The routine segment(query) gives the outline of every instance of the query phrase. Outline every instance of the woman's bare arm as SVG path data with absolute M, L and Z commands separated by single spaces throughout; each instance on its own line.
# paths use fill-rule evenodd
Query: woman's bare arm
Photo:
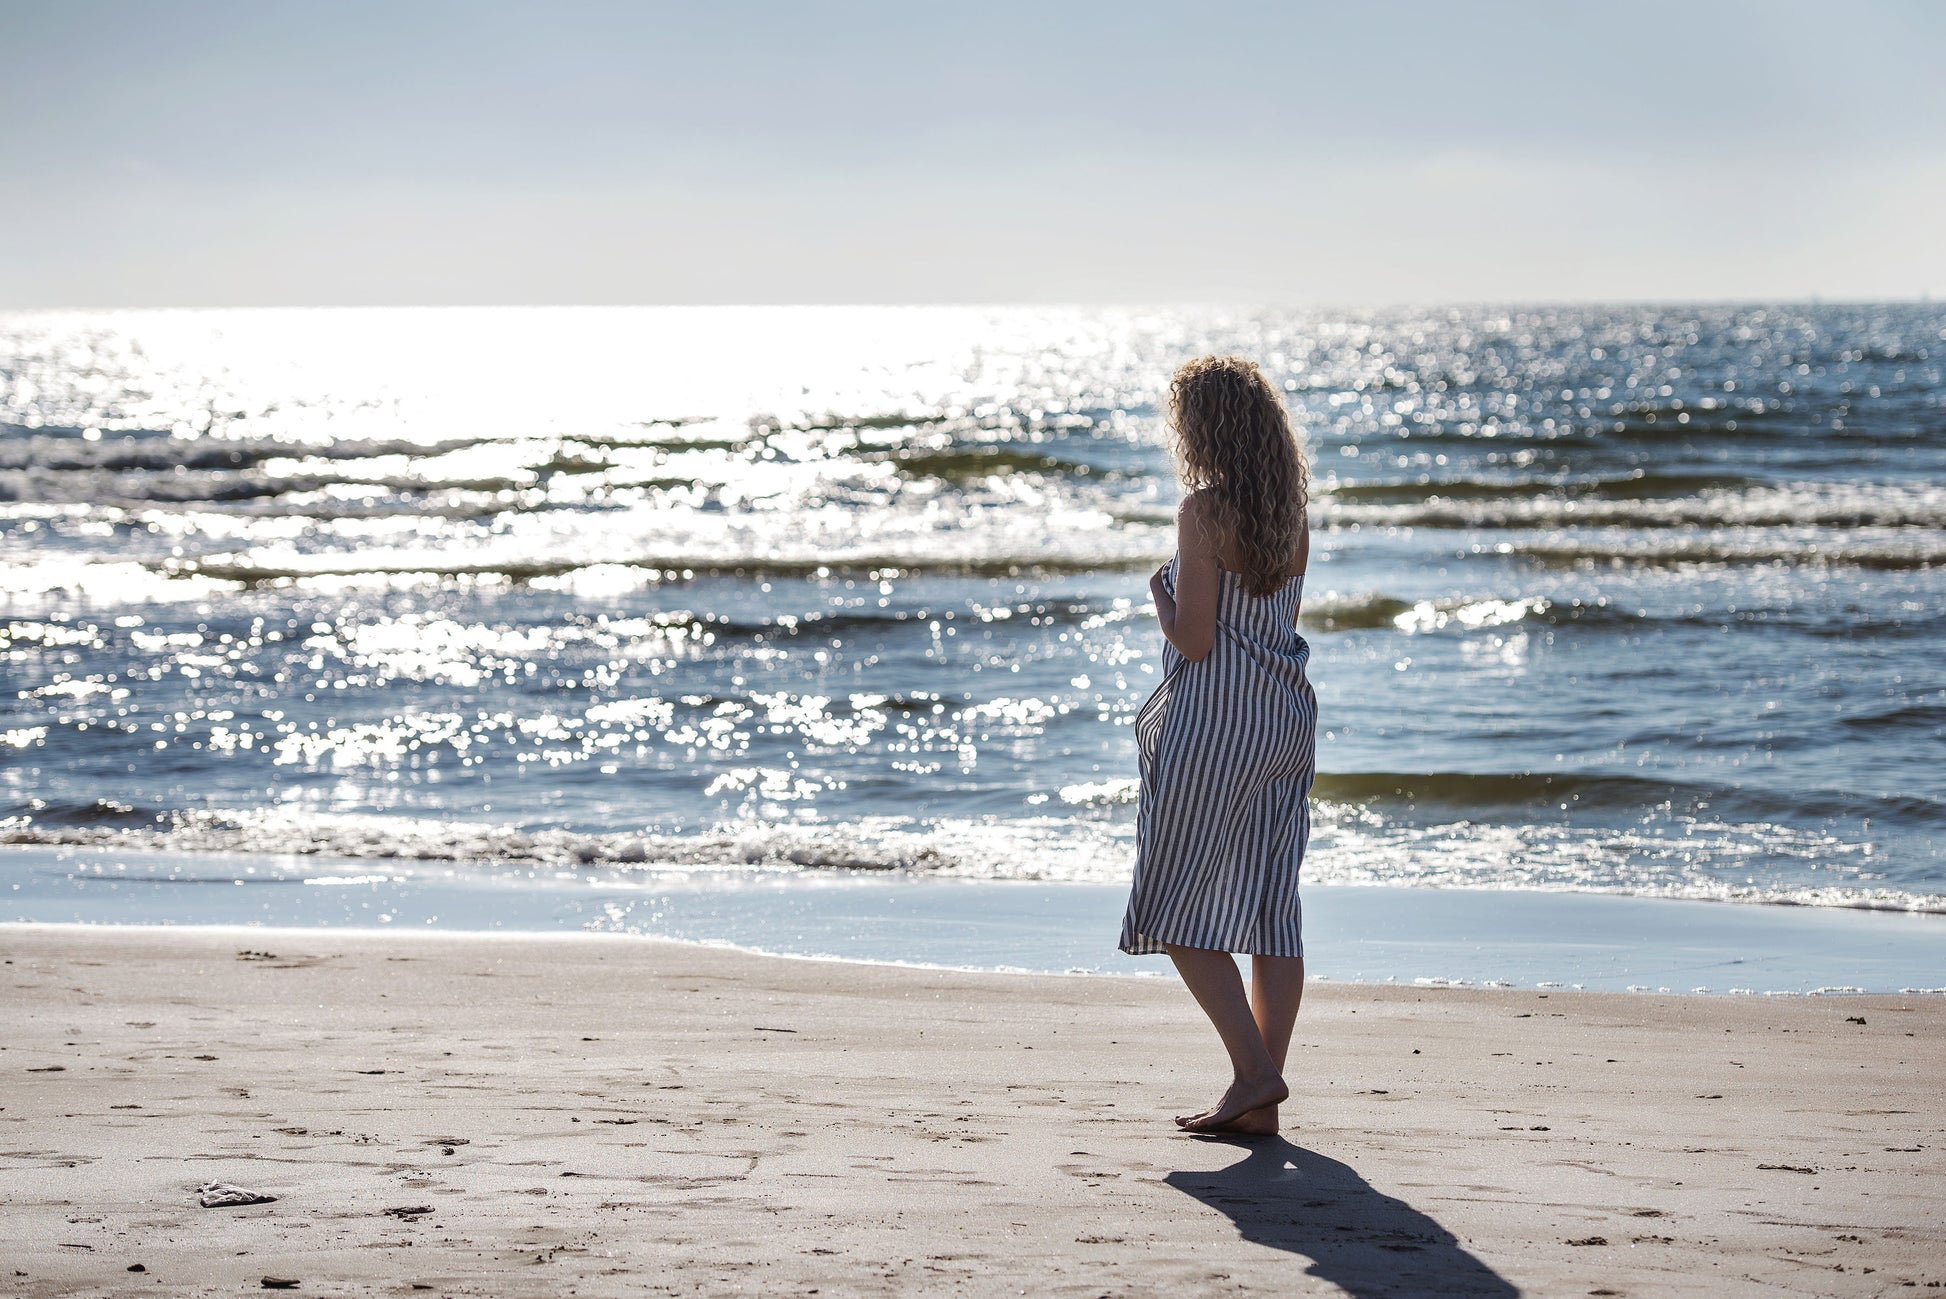
M 1219 588 L 1218 539 L 1209 519 L 1205 501 L 1199 493 L 1190 495 L 1179 510 L 1176 588 L 1174 599 L 1163 588 L 1159 571 L 1150 581 L 1164 635 L 1186 659 L 1201 662 L 1214 646 Z
M 1308 521 L 1308 510 L 1302 518 L 1297 555 L 1292 570 L 1293 576 L 1299 576 L 1307 573 L 1310 547 L 1310 531 Z M 1293 614 L 1294 625 L 1301 613 L 1302 602 L 1301 597 Z

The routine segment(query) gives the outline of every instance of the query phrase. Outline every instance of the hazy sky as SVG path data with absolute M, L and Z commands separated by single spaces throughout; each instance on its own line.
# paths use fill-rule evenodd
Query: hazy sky
M 1688 0 L 1684 3 L 1064 3 L 515 3 L 498 0 L 0 1 L 0 306 L 471 303 L 1381 301 L 1946 297 L 1946 2 Z

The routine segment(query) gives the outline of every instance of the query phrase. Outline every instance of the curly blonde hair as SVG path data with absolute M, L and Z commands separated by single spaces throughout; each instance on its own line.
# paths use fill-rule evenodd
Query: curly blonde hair
M 1207 491 L 1216 527 L 1233 543 L 1247 591 L 1258 597 L 1272 594 L 1284 585 L 1303 530 L 1308 493 L 1308 466 L 1280 395 L 1254 362 L 1235 356 L 1202 356 L 1183 365 L 1171 379 L 1169 414 L 1178 474 L 1186 491 Z

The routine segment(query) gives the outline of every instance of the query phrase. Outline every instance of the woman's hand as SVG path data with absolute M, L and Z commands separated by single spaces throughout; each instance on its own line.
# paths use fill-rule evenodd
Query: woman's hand
M 1177 618 L 1176 603 L 1169 591 L 1164 576 L 1168 567 L 1166 563 L 1152 574 L 1149 583 L 1149 588 L 1158 621 L 1166 639 L 1174 644 L 1174 630 Z

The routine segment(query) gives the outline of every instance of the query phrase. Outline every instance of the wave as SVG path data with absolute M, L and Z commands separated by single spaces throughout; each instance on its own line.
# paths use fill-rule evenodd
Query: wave
M 507 476 L 419 478 L 399 475 L 321 474 L 271 475 L 223 470 L 184 475 L 161 471 L 102 470 L 68 473 L 54 477 L 35 471 L 0 470 L 0 500 L 49 504 L 86 504 L 131 508 L 146 506 L 219 506 L 296 496 L 312 496 L 348 486 L 392 494 L 417 513 L 438 514 L 438 509 L 419 510 L 414 499 L 428 493 L 467 493 L 483 496 L 529 489 L 535 485 L 532 479 Z M 329 515 L 337 502 L 324 501 L 314 510 L 309 500 L 290 513 Z M 509 504 L 501 499 L 498 510 L 505 513 Z M 663 486 L 681 485 L 675 480 L 664 480 Z
M 1736 615 L 1705 613 L 1655 614 L 1625 609 L 1602 597 L 1590 600 L 1550 600 L 1539 596 L 1502 599 L 1489 597 L 1410 601 L 1377 593 L 1346 597 L 1329 595 L 1305 601 L 1300 626 L 1320 631 L 1391 630 L 1415 634 L 1447 630 L 1465 631 L 1522 624 L 1556 627 L 1574 626 L 1635 630 L 1658 626 L 1720 627 L 1728 621 L 1751 618 L 1760 611 L 1746 610 Z M 1846 635 L 1861 630 L 1855 618 L 1843 624 Z
M 1735 612 L 1709 608 L 1662 612 L 1625 608 L 1606 598 L 1552 600 L 1537 596 L 1504 598 L 1482 597 L 1411 601 L 1374 592 L 1350 596 L 1331 594 L 1306 599 L 1299 624 L 1307 631 L 1330 632 L 1381 630 L 1418 634 L 1441 631 L 1468 631 L 1519 625 L 1636 631 L 1685 628 L 1716 630 L 1734 626 L 1777 628 L 1818 637 L 1898 637 L 1923 635 L 1937 628 L 1946 614 L 1897 611 L 1874 615 L 1847 609 L 1825 611 L 1789 605 L 1774 607 L 1739 606 Z
M 171 437 L 157 439 L 124 437 L 91 441 L 38 437 L 0 441 L 0 500 L 121 505 L 224 505 L 290 496 L 316 497 L 348 488 L 395 495 L 409 501 L 431 494 L 469 493 L 484 496 L 543 488 L 553 479 L 599 474 L 603 491 L 691 488 L 694 476 L 654 472 L 653 462 L 611 458 L 606 452 L 625 451 L 677 454 L 705 450 L 741 450 L 762 439 L 756 436 L 668 438 L 558 435 L 539 438 L 456 437 L 425 441 L 394 437 L 330 439 Z M 524 511 L 548 502 L 524 497 L 517 506 Z M 515 504 L 499 499 L 501 512 Z M 325 500 L 325 514 L 337 502 Z
M 71 809 L 66 821 L 0 820 L 0 843 L 133 848 L 147 852 L 252 853 L 410 862 L 480 862 L 558 866 L 642 866 L 703 869 L 789 867 L 881 871 L 940 871 L 957 863 L 938 835 L 865 824 L 826 828 L 755 825 L 728 828 L 716 833 L 591 832 L 369 815 L 287 817 L 275 813 L 183 811 L 108 816 L 128 824 L 94 825 Z
M 943 447 L 903 448 L 868 458 L 890 463 L 908 476 L 937 478 L 951 483 L 965 482 L 1008 472 L 1079 477 L 1114 477 L 1117 473 L 1074 455 L 1060 455 L 1035 446 L 1012 443 L 961 443 Z
M 270 460 L 303 459 L 350 462 L 385 456 L 430 458 L 489 444 L 493 438 L 457 438 L 428 442 L 402 438 L 295 440 L 268 438 L 243 439 L 177 436 L 165 433 L 125 434 L 93 440 L 42 436 L 47 430 L 34 430 L 35 436 L 0 439 L 0 470 L 55 472 L 148 471 L 159 473 L 218 471 L 248 471 Z
M 1653 613 L 1622 608 L 1603 596 L 1590 600 L 1550 600 L 1539 596 L 1504 599 L 1488 597 L 1412 601 L 1375 593 L 1351 597 L 1327 596 L 1305 602 L 1300 625 L 1321 631 L 1390 630 L 1416 634 L 1449 630 L 1466 631 L 1523 624 L 1551 627 L 1576 627 L 1642 630 L 1659 627 L 1693 627 L 1714 629 L 1738 622 L 1788 622 L 1797 629 L 1817 633 L 1826 629 L 1821 625 L 1787 617 L 1783 611 L 1741 609 L 1736 614 L 1714 612 Z M 1910 620 L 1887 619 L 1869 622 L 1851 616 L 1830 629 L 1846 636 L 1879 629 L 1890 634 L 1907 632 Z
M 1085 520 L 1064 534 L 1044 536 L 1042 547 L 1021 548 L 1019 530 L 1000 527 L 985 515 L 972 527 L 930 528 L 881 545 L 764 545 L 766 537 L 724 539 L 725 544 L 648 553 L 521 555 L 383 551 L 361 554 L 338 551 L 261 558 L 237 552 L 143 560 L 151 571 L 167 577 L 230 582 L 252 587 L 326 578 L 496 578 L 514 582 L 563 579 L 597 569 L 665 582 L 715 575 L 754 578 L 962 576 L 1010 577 L 1142 570 L 1166 559 L 1170 539 L 1160 527 L 1086 528 Z M 1905 527 L 1874 527 L 1843 530 L 1744 528 L 1670 534 L 1554 529 L 1532 538 L 1473 542 L 1467 553 L 1555 566 L 1616 565 L 1749 565 L 1771 563 L 1900 571 L 1946 566 L 1946 531 Z
M 1879 734 L 1887 731 L 1906 730 L 1927 731 L 1946 739 L 1946 704 L 1914 704 L 1909 706 L 1892 708 L 1871 714 L 1840 719 L 1838 724 L 1845 729 L 1870 734 Z
M 1366 772 L 1362 773 L 1318 773 L 1313 791 L 1318 797 L 1347 803 L 1429 805 L 1472 813 L 1534 809 L 1628 811 L 1663 809 L 1686 814 L 1701 812 L 1747 820 L 1790 821 L 1856 818 L 1917 828 L 1946 830 L 1946 802 L 1916 795 L 1866 795 L 1834 790 L 1772 791 L 1732 785 L 1697 785 L 1605 774 L 1559 773 Z
M 25 440 L 43 438 L 53 441 L 91 442 L 105 435 L 103 427 L 54 424 L 23 424 L 0 419 L 0 454 L 5 454 L 5 448 Z M 129 426 L 113 428 L 114 436 L 119 439 L 136 440 L 170 439 L 178 436 L 177 430 Z
M 1412 809 L 1426 807 L 1442 816 L 1455 812 L 1470 820 L 1488 820 L 1501 813 L 1529 814 L 1538 811 L 1661 812 L 1687 816 L 1708 812 L 1712 817 L 1771 823 L 1852 819 L 1919 829 L 1946 829 L 1946 802 L 1917 795 L 1866 795 L 1834 790 L 1776 791 L 1729 785 L 1701 785 L 1598 773 L 1546 773 L 1383 772 L 1317 773 L 1312 794 L 1322 803 Z M 1132 779 L 1121 779 L 1067 787 L 1059 792 L 1065 803 L 1099 806 L 1128 805 L 1138 801 L 1138 784 Z
M 1569 415 L 1559 408 L 1552 423 L 1479 409 L 1446 406 L 1421 414 L 1403 426 L 1342 427 L 1360 447 L 1431 444 L 1472 447 L 1513 446 L 1536 450 L 1546 447 L 1648 445 L 1665 448 L 1670 441 L 1721 438 L 1742 444 L 1779 439 L 1803 440 L 1828 435 L 1829 429 L 1817 427 L 1813 418 L 1796 412 L 1671 405 L 1644 405 L 1581 416 Z
M 1412 632 L 1436 630 L 1451 626 L 1472 629 L 1531 621 L 1556 625 L 1579 621 L 1612 620 L 1618 623 L 1638 623 L 1641 618 L 1610 607 L 1605 600 L 1598 605 L 1559 604 L 1537 597 L 1512 600 L 1482 599 L 1453 599 L 1437 601 L 1410 601 L 1376 593 L 1347 597 L 1331 595 L 1306 600 L 1301 609 L 1300 624 L 1305 629 L 1329 632 L 1386 629 Z
M 673 441 L 590 436 L 548 440 L 539 445 L 472 439 L 420 445 L 401 441 L 328 444 L 250 443 L 173 439 L 158 443 L 99 444 L 62 442 L 51 452 L 45 444 L 0 444 L 0 500 L 52 504 L 223 506 L 294 496 L 314 498 L 347 488 L 395 495 L 407 502 L 432 495 L 522 493 L 521 510 L 545 503 L 551 480 L 587 477 L 581 507 L 597 508 L 616 493 L 692 491 L 699 485 L 734 483 L 761 438 Z M 835 467 L 841 480 L 885 464 L 905 480 L 933 479 L 964 488 L 1014 474 L 1106 482 L 1122 481 L 1134 471 L 1109 463 L 1127 443 L 1035 443 L 985 442 L 867 448 L 806 457 L 800 466 L 811 474 Z M 660 452 L 671 456 L 706 451 L 732 453 L 699 478 L 693 465 L 681 473 L 664 471 L 652 460 L 609 455 L 613 452 Z M 441 461 L 452 452 L 491 446 L 497 455 Z M 838 485 L 825 481 L 822 494 L 855 505 Z M 516 507 L 500 498 L 501 511 Z
M 78 802 L 39 802 L 34 813 L 35 820 L 42 825 L 58 827 L 86 827 L 151 828 L 166 820 L 166 814 L 153 809 L 147 811 L 109 799 Z
M 1673 440 L 1688 442 L 1715 440 L 1746 447 L 1756 441 L 1800 445 L 1829 439 L 1855 447 L 1862 445 L 1896 447 L 1931 441 L 1938 433 L 1937 427 L 1917 423 L 1878 428 L 1867 424 L 1833 425 L 1822 412 L 1779 410 L 1720 409 L 1703 413 L 1694 408 L 1656 407 L 1636 409 L 1610 421 L 1595 420 L 1583 426 L 1589 440 L 1599 442 L 1632 442 L 1664 445 Z
M 1934 484 L 1850 483 L 1756 484 L 1741 478 L 1644 477 L 1577 482 L 1455 480 L 1417 484 L 1366 483 L 1335 486 L 1317 496 L 1316 518 L 1321 526 L 1367 525 L 1497 529 L 1606 526 L 1635 528 L 1744 527 L 1946 527 L 1946 489 Z
M 1044 818 L 1016 822 L 956 821 L 922 824 L 895 817 L 819 825 L 739 824 L 694 833 L 594 832 L 371 815 L 200 811 L 158 815 L 151 826 L 59 825 L 0 819 L 0 844 L 100 851 L 104 856 L 59 856 L 52 868 L 86 879 L 192 885 L 364 884 L 428 874 L 441 885 L 557 887 L 561 884 L 639 886 L 662 874 L 827 871 L 916 874 L 971 879 L 1127 883 L 1134 846 L 1130 825 Z M 1337 885 L 1561 891 L 1783 905 L 1946 913 L 1946 895 L 1915 879 L 1907 889 L 1832 870 L 1833 863 L 1860 851 L 1854 843 L 1776 826 L 1694 821 L 1661 838 L 1639 829 L 1592 829 L 1520 820 L 1503 826 L 1452 819 L 1442 823 L 1379 823 L 1320 802 L 1306 882 Z M 1748 877 L 1749 851 L 1757 844 L 1798 864 L 1793 876 L 1757 884 Z M 237 870 L 225 858 L 271 863 L 269 869 Z M 1708 856 L 1727 863 L 1717 875 L 1696 863 Z M 382 863 L 383 878 L 354 863 Z M 1076 789 L 1083 802 L 1101 791 Z
M 1624 607 L 1603 596 L 1585 600 L 1512 595 L 1411 600 L 1379 592 L 1346 594 L 1323 592 L 1305 599 L 1299 627 L 1310 635 L 1376 631 L 1421 635 L 1524 626 L 1624 631 L 1750 627 L 1822 638 L 1905 638 L 1933 634 L 1946 618 L 1940 611 L 1871 613 L 1845 608 L 1739 606 L 1734 612 L 1706 607 L 1659 611 Z M 1148 617 L 1146 606 L 1109 599 L 1078 597 L 1013 602 L 822 609 L 748 617 L 675 608 L 641 616 L 645 624 L 658 631 L 741 639 L 849 636 L 927 627 L 935 620 L 993 624 L 1017 619 L 1036 627 L 1098 626 Z M 457 571 L 430 562 L 383 565 L 355 563 L 296 566 L 156 559 L 147 562 L 0 564 L 0 585 L 18 595 L 56 590 L 89 593 L 102 598 L 202 598 L 237 586 L 274 588 L 314 580 L 448 577 Z M 670 561 L 618 564 L 604 560 L 479 564 L 457 572 L 460 577 L 496 577 L 576 589 L 584 576 L 605 593 L 628 583 L 677 583 L 722 575 L 811 580 L 857 574 L 876 581 L 888 577 L 1040 574 L 1140 570 L 1155 561 L 1146 555 L 1125 560 L 1075 559 L 1065 562 L 1022 556 L 974 562 L 876 567 L 862 560 L 858 569 L 834 559 L 798 562 Z
M 956 425 L 979 428 L 979 422 L 936 411 L 900 412 L 895 411 L 871 415 L 845 415 L 829 412 L 821 417 L 791 421 L 774 420 L 778 428 L 807 432 L 853 432 L 861 430 L 876 431 Z M 763 427 L 773 422 L 761 418 Z
M 958 622 L 965 624 L 1006 622 L 1018 617 L 1040 627 L 1106 624 L 1128 618 L 1133 609 L 1108 602 L 1074 600 L 985 605 L 973 609 L 920 607 L 823 611 L 749 619 L 725 615 L 697 619 L 679 615 L 697 631 L 710 631 L 718 636 L 827 637 L 842 633 L 877 632 L 906 625 L 928 629 L 933 621 Z M 939 696 L 925 695 L 927 702 L 935 702 Z M 657 621 L 668 615 L 655 615 Z
M 443 558 L 389 563 L 356 560 L 347 556 L 320 556 L 316 562 L 264 563 L 225 559 L 175 559 L 148 561 L 148 568 L 163 576 L 234 582 L 249 587 L 320 578 L 383 577 L 426 575 L 451 578 L 496 577 L 518 582 L 561 577 L 595 567 L 640 570 L 666 582 L 716 576 L 794 578 L 855 575 L 879 578 L 928 576 L 1002 577 L 1142 569 L 1159 562 L 1156 554 L 1090 556 L 1049 554 L 1025 554 L 915 559 L 910 553 L 785 557 L 726 557 L 696 554 L 638 558 L 499 560 L 464 563 Z
M 1621 607 L 1607 598 L 1551 600 L 1543 597 L 1486 597 L 1410 600 L 1375 592 L 1349 596 L 1328 593 L 1305 600 L 1299 626 L 1310 634 L 1378 630 L 1417 634 L 1473 631 L 1522 625 L 1639 631 L 1667 628 L 1718 630 L 1732 626 L 1779 628 L 1819 637 L 1918 636 L 1935 628 L 1946 614 L 1897 613 L 1875 616 L 1847 609 L 1824 615 L 1792 606 L 1652 612 Z M 697 618 L 685 613 L 654 616 L 654 620 L 723 636 L 820 636 L 885 630 L 908 624 L 922 627 L 937 619 L 989 622 L 1020 618 L 1038 619 L 1041 626 L 1095 624 L 1149 617 L 1147 609 L 1108 601 L 1068 600 L 983 607 L 969 615 L 960 609 L 894 608 L 741 619 L 725 615 Z M 1934 724 L 1936 710 L 1921 708 L 1887 713 L 1888 724 Z
M 1173 515 L 1109 484 L 1149 481 L 1163 472 L 1157 447 L 1116 434 L 992 437 L 1014 429 L 943 416 L 903 415 L 826 424 L 733 426 L 719 419 L 661 434 L 552 434 L 543 437 L 351 438 L 234 437 L 143 432 L 88 438 L 81 430 L 32 430 L 0 441 L 0 501 L 120 507 L 206 507 L 263 516 L 345 519 L 409 516 L 472 518 L 560 509 L 602 510 L 633 503 L 632 493 L 686 493 L 734 484 L 761 445 L 766 466 L 795 463 L 806 508 L 834 507 L 866 520 L 899 487 L 869 473 L 874 466 L 891 466 L 902 480 L 934 479 L 966 490 L 1014 475 L 1057 479 L 1062 493 L 1122 498 L 1093 502 L 1124 522 L 1168 525 Z M 1713 527 L 1946 528 L 1946 489 L 1930 483 L 1778 482 L 1746 474 L 1633 470 L 1588 476 L 1489 476 L 1321 482 L 1314 498 L 1320 526 L 1515 529 L 1607 526 L 1646 529 Z M 767 440 L 778 432 L 828 429 L 860 432 L 911 429 L 909 440 L 839 439 L 773 462 Z M 610 452 L 687 453 L 707 450 L 739 453 L 698 466 Z M 1402 442 L 1432 436 L 1424 430 L 1406 430 Z
M 1701 491 L 1762 486 L 1764 481 L 1740 475 L 1651 474 L 1640 472 L 1620 476 L 1562 480 L 1453 478 L 1412 481 L 1337 481 L 1315 485 L 1318 503 L 1354 502 L 1378 504 L 1409 504 L 1432 500 L 1476 500 L 1529 499 L 1550 495 L 1566 498 L 1645 500 L 1694 494 Z
M 1854 452 L 1861 448 L 1904 448 L 1933 442 L 1941 432 L 1935 413 L 1919 405 L 1897 414 L 1875 403 L 1871 413 L 1839 420 L 1825 405 L 1755 409 L 1751 406 L 1705 405 L 1700 402 L 1635 403 L 1585 415 L 1564 406 L 1549 412 L 1543 407 L 1528 419 L 1449 407 L 1415 417 L 1415 421 L 1399 427 L 1352 424 L 1312 431 L 1313 441 L 1328 445 L 1347 439 L 1363 448 L 1387 449 L 1393 446 L 1518 447 L 1531 451 L 1609 448 L 1633 448 L 1663 455 L 1678 447 L 1700 445 L 1745 451 L 1806 450 L 1827 442 Z M 1551 425 L 1538 416 L 1553 413 Z
M 1883 571 L 1923 570 L 1946 565 L 1946 538 L 1933 529 L 1885 529 L 1869 536 L 1859 531 L 1797 536 L 1703 534 L 1671 537 L 1652 536 L 1636 540 L 1563 537 L 1557 534 L 1544 540 L 1499 543 L 1474 549 L 1556 566 L 1580 566 L 1595 563 L 1655 566 L 1783 564 L 1824 567 L 1851 567 Z

